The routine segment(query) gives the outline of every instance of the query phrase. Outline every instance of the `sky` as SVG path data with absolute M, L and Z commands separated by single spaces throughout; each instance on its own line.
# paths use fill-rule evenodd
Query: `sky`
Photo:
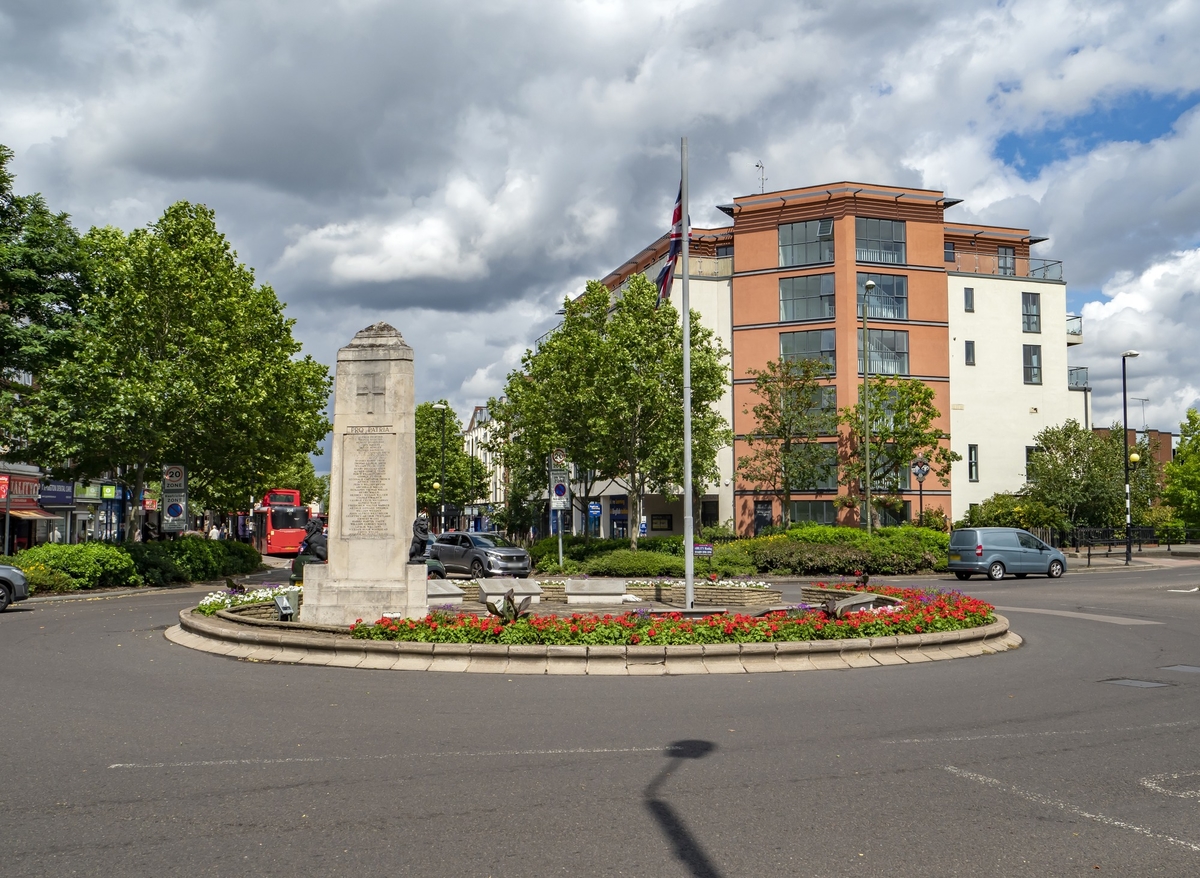
M 691 215 L 695 226 L 728 224 L 714 206 L 759 189 L 758 161 L 765 165 L 768 191 L 845 180 L 940 189 L 962 201 L 947 219 L 1020 226 L 1050 238 L 1033 255 L 1063 260 L 1070 308 L 1084 317 L 1085 343 L 1070 350 L 1072 364 L 1089 366 L 1097 425 L 1120 417 L 1120 353 L 1133 347 L 1129 395 L 1148 399 L 1144 418 L 1151 428 L 1176 430 L 1188 407 L 1200 405 L 1200 4 L 1193 2 L 898 0 L 564 0 L 433 3 L 377 0 L 0 0 L 0 142 L 12 147 L 18 192 L 38 191 L 79 225 L 145 226 L 180 198 L 210 205 L 241 258 L 285 300 L 305 350 L 329 365 L 357 330 L 382 319 L 398 327 L 415 350 L 418 400 L 447 398 L 461 417 L 496 394 L 531 342 L 554 324 L 560 303 L 664 233 L 678 182 L 679 137 L 690 138 Z

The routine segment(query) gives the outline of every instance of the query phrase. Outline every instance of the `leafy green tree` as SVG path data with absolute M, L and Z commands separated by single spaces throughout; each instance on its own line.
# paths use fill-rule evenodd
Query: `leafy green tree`
M 1029 458 L 1026 475 L 1028 485 L 1024 492 L 1028 498 L 1061 510 L 1073 526 L 1114 526 L 1124 522 L 1123 451 L 1119 425 L 1113 432 L 1117 435 L 1106 437 L 1082 426 L 1073 418 L 1060 426 L 1047 428 L 1034 437 L 1037 449 Z
M 14 153 L 0 144 L 0 379 L 0 393 L 5 394 L 0 405 L 0 416 L 7 415 L 17 398 L 7 383 L 26 384 L 21 375 L 39 375 L 51 365 L 71 356 L 71 331 L 77 317 L 81 295 L 79 238 L 65 213 L 52 214 L 40 194 L 20 196 L 13 192 L 14 177 L 7 169 Z
M 432 402 L 423 402 L 416 407 L 415 418 L 417 503 L 418 509 L 427 509 L 431 515 L 438 509 L 441 491 L 434 488 L 434 484 L 443 484 L 446 504 L 460 507 L 476 502 L 488 493 L 488 473 L 482 462 L 465 451 L 463 440 L 463 424 L 445 400 L 440 400 L 447 407 L 444 411 L 434 410 Z M 445 482 L 441 482 L 443 415 L 445 426 Z
M 287 459 L 272 473 L 261 481 L 254 494 L 258 500 L 268 491 L 274 488 L 299 490 L 304 503 L 318 502 L 322 504 L 322 510 L 328 511 L 328 476 L 317 476 L 310 455 L 302 452 L 294 455 Z
M 962 458 L 944 444 L 950 437 L 934 425 L 941 414 L 934 403 L 934 390 L 919 380 L 895 377 L 876 377 L 870 383 L 870 483 L 872 487 L 872 506 L 899 511 L 902 507 L 901 492 L 908 489 L 909 467 L 918 454 L 924 455 L 929 464 L 931 474 L 944 486 L 948 485 L 952 463 Z M 848 492 L 838 500 L 843 506 L 861 506 L 865 499 L 864 413 L 861 398 L 853 405 L 842 409 L 839 416 L 843 429 L 839 452 L 842 464 L 842 481 Z
M 814 490 L 816 486 L 837 473 L 836 444 L 819 442 L 821 437 L 837 436 L 837 409 L 825 405 L 828 389 L 821 383 L 831 372 L 828 365 L 817 359 L 782 359 L 769 362 L 764 370 L 749 369 L 748 374 L 754 378 L 753 391 L 760 401 L 744 411 L 755 418 L 756 430 L 744 437 L 751 453 L 738 459 L 739 477 L 778 497 L 782 511 L 782 526 L 786 528 L 790 521 L 790 500 L 793 492 Z
M 238 261 L 208 208 L 179 201 L 150 227 L 127 234 L 112 228 L 92 229 L 82 241 L 88 287 L 80 320 L 71 332 L 75 355 L 43 371 L 39 391 L 15 412 L 28 443 L 22 454 L 66 478 L 87 478 L 124 468 L 137 497 L 147 478 L 167 462 L 188 465 L 191 496 L 198 505 L 216 509 L 240 509 L 269 475 L 299 455 L 313 452 L 330 427 L 324 411 L 331 384 L 328 369 L 308 356 L 299 357 L 300 346 L 271 286 L 255 284 L 254 271 Z
M 1165 465 L 1165 489 L 1163 493 L 1165 501 L 1175 508 L 1180 519 L 1189 527 L 1200 527 L 1200 413 L 1194 408 L 1188 408 L 1185 420 L 1180 424 L 1180 439 L 1172 461 Z
M 1027 529 L 1046 527 L 1061 531 L 1067 529 L 1068 521 L 1060 510 L 1036 500 L 1015 493 L 997 493 L 976 505 L 972 505 L 963 519 L 954 526 L 959 527 L 1014 527 Z

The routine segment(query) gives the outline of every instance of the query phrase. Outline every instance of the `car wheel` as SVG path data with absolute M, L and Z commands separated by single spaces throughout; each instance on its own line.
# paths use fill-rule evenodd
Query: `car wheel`
M 1053 560 L 1049 566 L 1047 575 L 1051 578 L 1058 578 L 1062 576 L 1064 571 L 1064 566 L 1062 562 L 1058 560 Z
M 997 581 L 1003 579 L 1005 572 L 1005 568 L 1002 562 L 996 561 L 989 566 L 988 575 L 989 580 Z
M 958 580 L 963 581 L 969 580 L 972 574 L 969 572 L 963 572 L 955 572 L 955 575 Z
M 1013 575 L 1015 576 L 1015 578 L 1019 579 L 1023 579 L 1027 577 L 1028 573 L 1017 573 Z
M 0 583 L 0 613 L 7 609 L 11 602 L 11 595 L 6 585 Z
M 486 577 L 486 572 L 483 563 L 477 559 L 471 562 L 470 570 L 472 578 L 477 579 L 482 579 Z

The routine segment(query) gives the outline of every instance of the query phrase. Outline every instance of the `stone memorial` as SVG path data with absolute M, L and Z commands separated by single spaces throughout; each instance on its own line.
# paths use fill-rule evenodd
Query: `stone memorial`
M 386 615 L 419 618 L 427 614 L 426 567 L 423 559 L 409 564 L 410 532 L 416 513 L 415 458 L 415 404 L 413 352 L 396 329 L 381 321 L 361 331 L 338 353 L 335 380 L 327 564 L 305 566 L 302 618 L 306 623 L 347 626 L 359 619 L 372 623 Z

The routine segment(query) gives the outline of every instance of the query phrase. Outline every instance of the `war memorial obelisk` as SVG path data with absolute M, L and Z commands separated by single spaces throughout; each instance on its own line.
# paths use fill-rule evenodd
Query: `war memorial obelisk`
M 350 343 L 338 351 L 335 381 L 327 564 L 305 566 L 302 620 L 310 624 L 349 625 L 360 619 L 372 623 L 386 613 L 418 618 L 427 614 L 426 565 L 407 563 L 412 522 L 416 516 L 415 455 L 415 401 L 413 352 L 396 329 L 381 321 L 357 333 Z

